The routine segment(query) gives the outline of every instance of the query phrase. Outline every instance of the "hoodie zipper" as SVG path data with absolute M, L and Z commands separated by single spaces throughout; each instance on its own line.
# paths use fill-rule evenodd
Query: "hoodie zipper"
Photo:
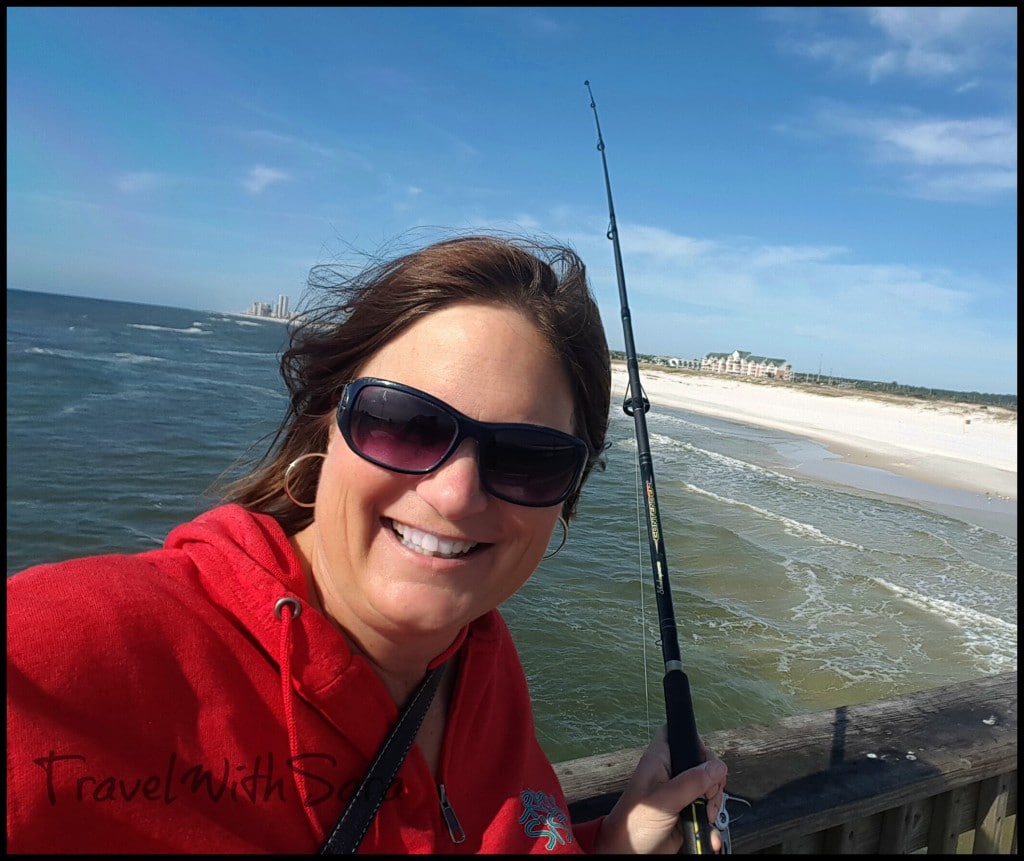
M 466 835 L 448 799 L 443 782 L 438 787 L 441 812 L 448 829 L 452 842 L 456 844 L 460 844 L 464 842 Z

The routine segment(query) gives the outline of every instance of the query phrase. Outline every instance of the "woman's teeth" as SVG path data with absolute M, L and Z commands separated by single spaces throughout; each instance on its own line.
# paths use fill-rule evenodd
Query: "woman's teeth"
M 474 543 L 457 541 L 440 538 L 432 534 L 398 522 L 392 521 L 392 528 L 405 546 L 415 551 L 426 555 L 447 558 L 454 558 L 465 554 L 478 545 Z

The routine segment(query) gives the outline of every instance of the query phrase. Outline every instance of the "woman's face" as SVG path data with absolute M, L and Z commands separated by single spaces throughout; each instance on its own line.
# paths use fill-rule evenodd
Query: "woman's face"
M 318 487 L 311 549 L 307 548 L 325 612 L 359 640 L 363 631 L 394 640 L 406 636 L 451 637 L 463 626 L 508 598 L 528 579 L 545 552 L 562 505 L 540 508 L 525 507 L 494 498 L 482 487 L 478 473 L 477 442 L 467 438 L 439 469 L 426 475 L 398 474 L 366 461 L 351 450 L 334 423 Z M 522 314 L 505 307 L 475 303 L 461 303 L 430 314 L 387 344 L 361 368 L 358 375 L 399 382 L 433 395 L 467 416 L 480 421 L 538 424 L 573 433 L 573 402 L 567 375 L 538 331 Z

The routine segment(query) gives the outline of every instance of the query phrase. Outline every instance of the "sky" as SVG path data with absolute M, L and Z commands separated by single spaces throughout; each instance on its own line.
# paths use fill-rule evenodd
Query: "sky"
M 790 362 L 795 371 L 961 391 L 1017 393 L 1017 13 L 1015 8 L 627 8 L 623 7 L 109 8 L 7 7 L 7 285 L 12 288 L 235 313 L 283 294 L 300 302 L 311 267 L 321 263 L 359 263 L 361 254 L 418 244 L 452 233 L 503 231 L 566 242 L 585 260 L 612 350 L 624 350 L 623 321 L 595 117 L 584 81 L 590 81 L 605 145 L 636 352 L 689 359 L 737 349 Z

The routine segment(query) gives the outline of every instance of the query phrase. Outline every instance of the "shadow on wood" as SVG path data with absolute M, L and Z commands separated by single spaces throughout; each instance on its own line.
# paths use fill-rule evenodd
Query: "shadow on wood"
M 774 723 L 704 734 L 704 741 L 730 766 L 728 793 L 751 804 L 730 803 L 733 854 L 783 853 L 896 854 L 925 850 L 931 853 L 1016 853 L 1017 737 L 1017 671 L 905 696 L 789 718 Z M 556 768 L 568 798 L 573 821 L 583 821 L 609 811 L 628 781 L 643 747 L 559 763 Z

